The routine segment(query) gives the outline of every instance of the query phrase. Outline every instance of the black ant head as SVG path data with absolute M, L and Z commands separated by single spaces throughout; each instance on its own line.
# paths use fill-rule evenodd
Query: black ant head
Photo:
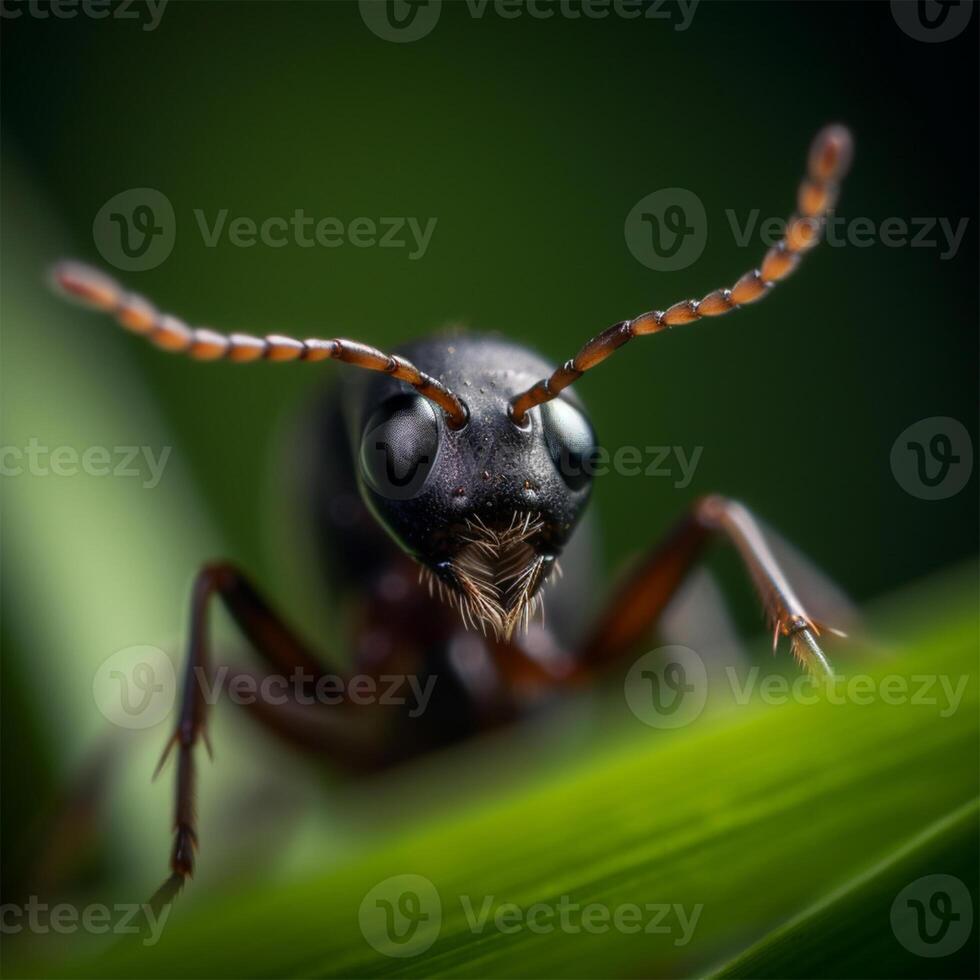
M 797 212 L 789 219 L 783 239 L 733 285 L 616 323 L 590 339 L 573 358 L 555 370 L 521 345 L 479 335 L 423 341 L 394 356 L 350 339 L 301 339 L 285 335 L 219 334 L 209 328 L 188 326 L 94 269 L 72 262 L 59 263 L 51 272 L 57 289 L 93 309 L 113 315 L 120 324 L 162 349 L 201 361 L 338 361 L 362 369 L 345 405 L 360 487 L 368 506 L 393 538 L 421 563 L 433 586 L 458 606 L 466 622 L 506 637 L 532 614 L 539 591 L 580 517 L 589 495 L 595 436 L 579 401 L 567 388 L 631 340 L 706 318 L 712 319 L 757 301 L 795 270 L 803 256 L 817 243 L 850 163 L 853 142 L 847 128 L 833 124 L 822 129 L 813 141 L 797 199 Z
M 375 516 L 401 547 L 419 562 L 430 586 L 458 608 L 466 624 L 505 637 L 529 620 L 540 600 L 540 592 L 588 501 L 597 440 L 580 401 L 571 394 L 530 410 L 519 425 L 510 413 L 510 400 L 530 382 L 547 374 L 550 365 L 522 346 L 493 337 L 468 335 L 421 342 L 403 352 L 420 370 L 438 378 L 466 404 L 466 423 L 454 429 L 450 418 L 411 387 L 388 378 L 370 376 L 352 392 L 347 406 L 362 495 Z

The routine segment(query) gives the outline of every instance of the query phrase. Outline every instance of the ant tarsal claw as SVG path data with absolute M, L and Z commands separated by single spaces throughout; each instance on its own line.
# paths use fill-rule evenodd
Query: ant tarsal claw
M 151 779 L 155 781 L 163 769 L 174 747 L 177 743 L 179 735 L 176 731 L 167 741 L 155 768 Z
M 184 876 L 173 872 L 153 895 L 148 904 L 153 913 L 158 916 L 162 913 L 163 909 L 172 904 L 181 890 L 186 880 Z
M 794 656 L 809 673 L 815 676 L 829 678 L 833 677 L 833 671 L 830 664 L 816 640 L 815 628 L 802 624 L 789 631 L 791 646 Z

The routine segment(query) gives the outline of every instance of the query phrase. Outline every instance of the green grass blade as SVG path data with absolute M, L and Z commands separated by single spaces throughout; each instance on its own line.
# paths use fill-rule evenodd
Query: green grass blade
M 978 964 L 978 931 L 974 928 L 963 944 L 958 946 L 959 933 L 951 933 L 949 946 L 936 945 L 936 952 L 950 951 L 929 959 L 904 946 L 899 937 L 915 941 L 904 928 L 892 926 L 892 916 L 897 897 L 907 886 L 929 875 L 952 875 L 965 883 L 973 896 L 977 894 L 977 871 L 980 861 L 978 842 L 978 804 L 975 800 L 932 825 L 895 854 L 769 936 L 716 973 L 718 978 L 777 978 L 798 975 L 829 977 L 897 978 L 929 975 L 975 977 Z M 938 922 L 928 924 L 939 937 Z M 966 912 L 953 908 L 954 915 Z
M 738 956 L 829 894 L 864 895 L 855 878 L 896 859 L 911 840 L 978 796 L 975 592 L 971 573 L 903 596 L 887 610 L 886 623 L 903 634 L 906 648 L 867 671 L 879 692 L 888 676 L 907 686 L 906 703 L 857 696 L 844 703 L 723 705 L 680 733 L 662 733 L 635 723 L 568 766 L 466 809 L 451 802 L 417 826 L 399 827 L 404 782 L 376 787 L 374 808 L 393 814 L 391 834 L 332 870 L 312 857 L 310 876 L 268 887 L 242 881 L 228 885 L 224 894 L 191 889 L 179 903 L 158 945 L 120 944 L 97 959 L 71 965 L 73 976 L 365 976 L 544 977 L 676 976 L 703 973 Z M 395 874 L 419 875 L 431 882 L 442 902 L 438 938 L 418 955 L 392 959 L 369 946 L 359 925 L 360 904 L 372 887 Z M 489 896 L 492 908 L 511 902 L 526 910 L 536 903 L 597 903 L 605 909 L 667 904 L 666 932 L 596 931 L 471 928 L 465 902 L 479 909 Z M 527 729 L 480 751 L 468 746 L 412 769 L 414 793 L 439 792 L 463 770 L 496 757 L 502 767 L 520 752 Z M 901 971 L 909 956 L 887 931 L 880 930 L 874 954 L 883 973 Z M 802 946 L 799 960 L 781 943 L 775 971 L 813 975 L 804 957 L 818 954 Z M 959 849 L 959 822 L 935 830 L 936 844 Z M 953 711 L 939 696 L 943 677 L 963 695 Z M 689 938 L 680 928 L 676 908 L 700 912 Z M 833 904 L 820 922 L 832 926 Z M 823 958 L 835 961 L 829 944 Z

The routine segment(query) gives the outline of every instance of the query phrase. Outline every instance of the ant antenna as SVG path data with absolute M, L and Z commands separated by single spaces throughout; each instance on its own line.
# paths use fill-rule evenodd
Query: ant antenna
M 645 312 L 634 319 L 616 323 L 586 343 L 576 355 L 551 375 L 511 399 L 510 415 L 515 424 L 523 425 L 527 413 L 531 408 L 554 399 L 558 394 L 633 338 L 709 317 L 718 316 L 759 299 L 795 269 L 803 255 L 819 241 L 828 213 L 835 205 L 841 181 L 849 168 L 852 152 L 852 137 L 843 125 L 830 125 L 821 130 L 814 139 L 810 149 L 806 174 L 799 187 L 796 213 L 789 219 L 783 239 L 767 252 L 760 267 L 745 274 L 729 289 L 718 289 L 697 300 L 683 300 L 662 311 Z
M 113 315 L 125 329 L 145 337 L 159 348 L 203 361 L 223 360 L 240 363 L 262 360 L 278 362 L 301 360 L 313 362 L 335 360 L 369 370 L 388 374 L 408 384 L 443 411 L 450 429 L 461 429 L 466 423 L 469 414 L 462 400 L 437 380 L 425 374 L 404 358 L 384 353 L 368 345 L 342 338 L 301 340 L 288 336 L 275 334 L 259 337 L 241 333 L 223 334 L 204 327 L 193 328 L 171 315 L 159 313 L 144 297 L 126 291 L 110 277 L 91 267 L 72 261 L 63 261 L 52 269 L 52 281 L 59 290 L 90 308 Z

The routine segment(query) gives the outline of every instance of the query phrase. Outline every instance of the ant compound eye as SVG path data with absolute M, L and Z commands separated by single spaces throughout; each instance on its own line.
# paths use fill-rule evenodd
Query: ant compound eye
M 546 442 L 552 460 L 567 486 L 572 490 L 580 490 L 587 486 L 593 474 L 597 449 L 594 431 L 587 418 L 576 408 L 561 399 L 556 399 L 541 406 L 541 414 Z
M 360 449 L 360 467 L 365 481 L 378 494 L 386 499 L 405 500 L 415 497 L 421 490 L 435 461 L 439 443 L 437 419 L 432 405 L 421 396 L 405 394 L 389 399 L 373 412 L 365 426 Z

